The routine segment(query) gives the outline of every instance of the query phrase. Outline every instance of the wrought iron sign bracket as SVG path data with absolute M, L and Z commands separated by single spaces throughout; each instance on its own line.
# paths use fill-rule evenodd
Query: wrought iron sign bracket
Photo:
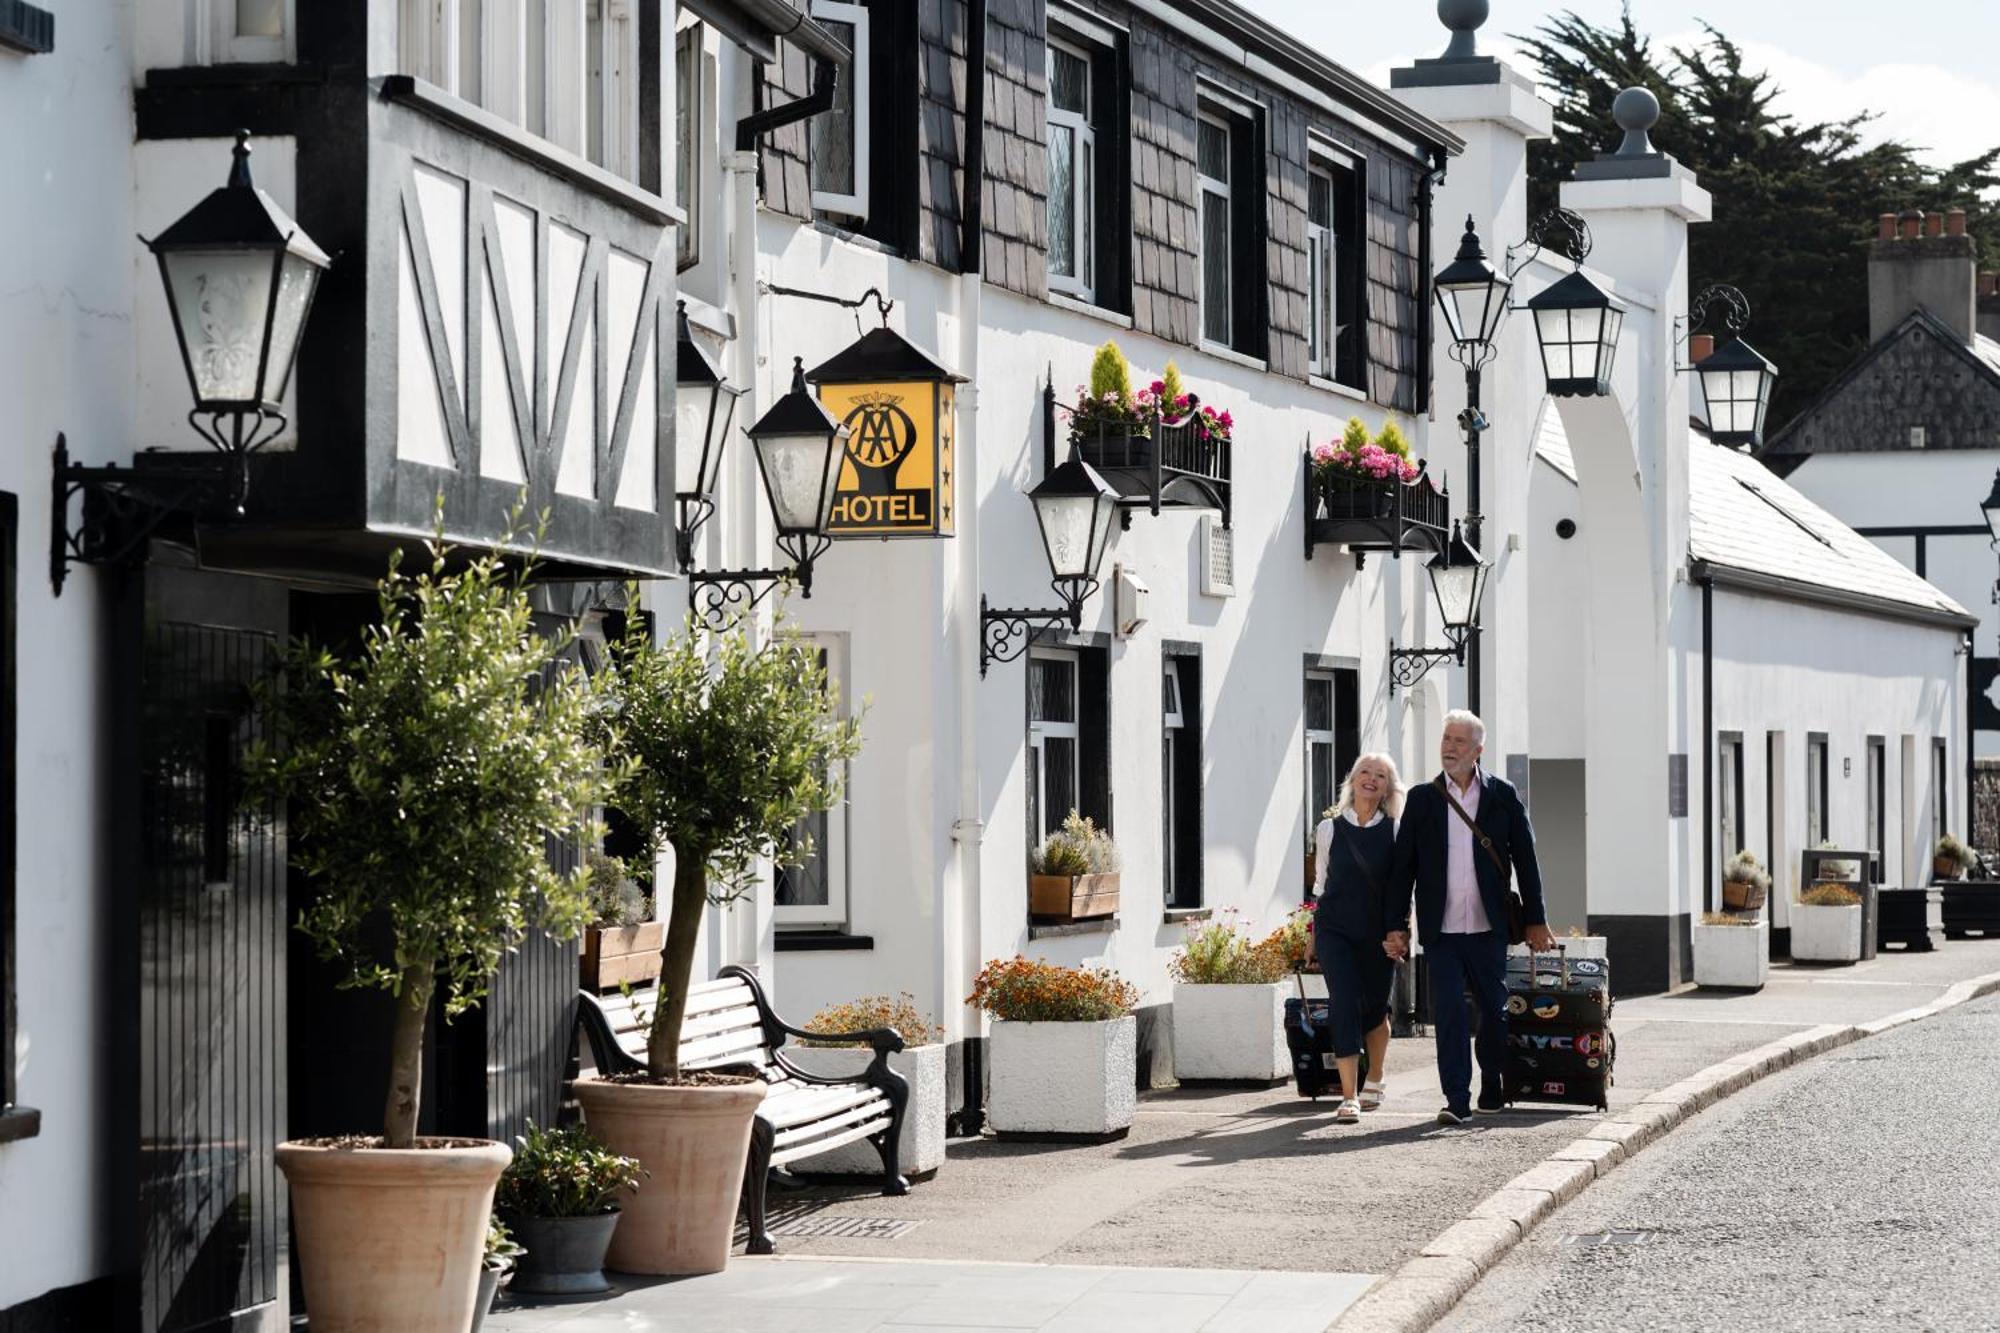
M 1693 335 L 1706 329 L 1717 328 L 1728 337 L 1737 337 L 1750 322 L 1751 308 L 1747 297 L 1734 285 L 1718 283 L 1707 286 L 1690 300 L 1688 314 L 1675 317 L 1675 344 L 1677 348 L 1686 346 Z M 1696 366 L 1676 364 L 1676 373 L 1691 373 Z
M 990 608 L 986 597 L 982 594 L 981 603 L 982 636 L 980 674 L 984 678 L 991 663 L 1012 661 L 1021 656 L 1031 641 L 1034 631 L 1068 629 L 1072 634 L 1081 627 L 1081 600 L 1065 609 Z
M 61 596 L 71 563 L 119 565 L 137 562 L 153 534 L 169 519 L 240 514 L 247 489 L 247 458 L 218 455 L 193 458 L 156 467 L 85 466 L 70 463 L 65 434 L 58 434 L 53 453 L 49 572 L 54 595 Z M 73 530 L 70 523 L 71 504 L 81 494 L 81 519 Z
M 706 628 L 719 634 L 736 620 L 752 611 L 775 590 L 799 583 L 799 573 L 795 568 L 746 570 L 692 571 L 688 572 L 690 613 Z
M 1390 656 L 1390 692 L 1392 696 L 1398 688 L 1408 689 L 1420 682 L 1435 666 L 1448 662 L 1462 667 L 1465 662 L 1466 647 L 1463 643 L 1455 647 L 1439 648 L 1396 648 L 1392 640 Z

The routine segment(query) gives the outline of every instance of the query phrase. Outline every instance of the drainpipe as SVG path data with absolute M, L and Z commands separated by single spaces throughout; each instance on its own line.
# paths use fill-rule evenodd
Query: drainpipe
M 1976 725 L 1972 687 L 1974 655 L 1976 647 L 1976 631 L 1968 628 L 1965 632 L 1965 667 L 1962 677 L 1962 690 L 1965 702 L 1965 751 L 1964 764 L 1965 786 L 1965 819 L 1963 824 L 1967 846 L 1974 846 L 1976 762 L 1975 731 Z M 1948 815 L 1949 803 L 1947 798 L 1946 806 Z
M 950 1012 L 970 990 L 969 972 L 981 962 L 983 822 L 980 815 L 978 665 L 983 629 L 979 617 L 980 559 L 979 446 L 978 413 L 981 384 L 979 358 L 982 312 L 984 94 L 986 54 L 987 0 L 969 0 L 961 210 L 959 299 L 960 333 L 959 370 L 967 378 L 959 390 L 955 494 L 958 502 L 957 565 L 953 631 L 959 723 L 959 813 L 952 830 L 960 895 L 959 939 L 941 941 L 939 975 L 949 988 L 940 998 L 940 1013 Z M 979 1135 L 984 1125 L 982 1024 L 976 1010 L 961 1010 L 969 1015 L 962 1045 L 962 1106 L 954 1126 L 960 1135 Z
M 815 58 L 812 91 L 806 97 L 767 108 L 741 118 L 736 125 L 736 149 L 740 152 L 754 152 L 759 138 L 776 130 L 807 119 L 831 109 L 834 99 L 837 77 L 835 64 L 827 58 Z
M 1702 902 L 1704 911 L 1713 911 L 1716 869 L 1715 822 L 1716 806 L 1713 790 L 1715 751 L 1715 734 L 1713 724 L 1713 665 L 1712 642 L 1713 620 L 1713 578 L 1704 571 L 1699 576 L 1702 588 L 1702 698 L 1703 796 L 1704 810 L 1702 824 L 1704 841 Z
M 1435 186 L 1444 180 L 1447 158 L 1442 149 L 1434 153 L 1432 167 L 1420 176 L 1416 203 L 1418 218 L 1419 248 L 1418 266 L 1419 282 L 1419 297 L 1417 313 L 1418 375 L 1416 402 L 1418 410 L 1428 418 L 1433 412 L 1432 393 L 1434 374 L 1432 291 L 1433 257 L 1432 218 Z

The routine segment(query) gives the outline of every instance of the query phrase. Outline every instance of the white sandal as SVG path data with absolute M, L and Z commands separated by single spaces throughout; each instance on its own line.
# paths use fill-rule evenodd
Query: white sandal
M 1379 1109 L 1384 1095 L 1384 1087 L 1381 1081 L 1364 1083 L 1358 1105 L 1359 1111 L 1370 1112 Z
M 1360 1107 L 1354 1099 L 1343 1099 L 1340 1103 L 1335 1115 L 1335 1122 L 1341 1124 L 1358 1124 Z

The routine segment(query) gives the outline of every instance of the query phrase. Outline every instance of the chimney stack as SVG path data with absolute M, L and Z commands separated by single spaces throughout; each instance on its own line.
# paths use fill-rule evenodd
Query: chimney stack
M 1979 274 L 1977 280 L 1976 319 L 1976 331 L 1982 336 L 2000 340 L 2000 273 L 1986 271 Z
M 1693 333 L 1689 339 L 1689 366 L 1698 366 L 1715 352 L 1715 339 L 1712 333 Z
M 1869 339 L 1875 343 L 1917 309 L 1927 310 L 1969 346 L 1985 322 L 1990 333 L 2000 329 L 2000 296 L 1986 296 L 1976 270 L 1976 242 L 1967 232 L 1964 208 L 1928 214 L 1916 209 L 1878 216 L 1877 238 L 1869 243 Z

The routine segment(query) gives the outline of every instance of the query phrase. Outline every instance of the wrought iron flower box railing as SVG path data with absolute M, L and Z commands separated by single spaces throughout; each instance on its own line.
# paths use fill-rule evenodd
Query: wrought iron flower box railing
M 1232 442 L 1204 433 L 1195 414 L 1169 421 L 1156 413 L 1137 422 L 1069 416 L 1066 438 L 1079 454 L 1120 496 L 1127 526 L 1133 509 L 1144 508 L 1156 516 L 1165 508 L 1219 509 L 1225 528 L 1231 521 Z M 1057 407 L 1052 390 L 1045 390 L 1045 460 L 1057 459 Z
M 1368 551 L 1385 551 L 1398 558 L 1403 550 L 1441 551 L 1450 536 L 1449 496 L 1435 487 L 1426 471 L 1409 483 L 1350 480 L 1321 471 L 1305 458 L 1305 556 L 1310 560 L 1319 545 L 1343 545 L 1355 553 L 1359 565 Z

